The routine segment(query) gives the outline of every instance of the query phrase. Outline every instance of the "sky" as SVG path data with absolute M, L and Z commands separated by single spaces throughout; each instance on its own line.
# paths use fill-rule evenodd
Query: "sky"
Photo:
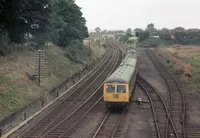
M 180 26 L 186 28 L 200 28 L 200 0 L 76 0 L 76 4 L 80 6 L 83 13 L 83 17 L 85 17 L 87 21 L 87 26 L 89 30 L 93 30 L 97 27 L 99 27 L 103 30 L 106 29 L 110 30 L 114 30 L 132 28 L 132 29 L 136 28 L 140 28 L 145 29 L 148 23 L 154 23 L 155 28 L 162 29 L 163 27 L 170 28 L 174 28 Z

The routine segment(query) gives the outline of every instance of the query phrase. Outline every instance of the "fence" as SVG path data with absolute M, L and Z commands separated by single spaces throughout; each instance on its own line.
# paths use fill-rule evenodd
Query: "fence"
M 0 46 L 0 55 L 2 56 L 10 54 L 14 52 L 21 52 L 29 50 L 30 51 L 34 51 L 40 48 L 41 48 L 41 47 L 34 45 L 29 45 L 15 44 L 10 44 L 9 46 L 1 45 Z M 42 49 L 46 49 L 47 47 L 47 46 L 46 44 L 43 48 L 42 46 Z

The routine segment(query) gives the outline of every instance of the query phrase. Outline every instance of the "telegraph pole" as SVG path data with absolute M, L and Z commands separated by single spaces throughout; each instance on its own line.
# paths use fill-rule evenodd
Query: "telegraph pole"
M 99 48 L 101 45 L 101 31 L 99 34 Z
M 89 59 L 91 55 L 90 56 L 91 52 L 90 45 L 91 45 L 90 42 L 90 38 L 89 41 Z
M 39 58 L 38 56 L 39 60 L 38 58 L 39 65 L 38 63 L 38 86 L 40 86 L 40 82 L 41 70 L 40 72 L 41 68 L 41 51 L 39 49 Z
M 41 81 L 41 77 L 45 76 L 44 75 L 44 61 L 45 63 L 44 58 L 44 50 L 38 50 L 34 51 L 36 52 L 36 63 L 35 67 L 36 65 L 35 70 L 36 76 L 38 79 L 38 86 L 40 86 Z

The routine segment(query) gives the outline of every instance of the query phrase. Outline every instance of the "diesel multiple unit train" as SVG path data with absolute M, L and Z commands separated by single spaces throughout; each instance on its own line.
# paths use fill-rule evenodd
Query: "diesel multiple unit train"
M 123 107 L 127 105 L 129 103 L 132 92 L 134 88 L 135 81 L 137 73 L 137 55 L 135 50 L 134 47 L 128 47 L 126 51 L 125 56 L 123 60 L 117 69 L 105 80 L 104 85 L 103 93 L 104 97 L 104 101 L 107 107 L 110 109 L 121 107 Z

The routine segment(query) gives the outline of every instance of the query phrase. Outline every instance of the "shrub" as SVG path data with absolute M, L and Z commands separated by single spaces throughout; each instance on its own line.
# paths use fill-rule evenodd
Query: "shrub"
M 184 73 L 184 69 L 182 67 L 180 70 L 180 74 L 183 74 Z
M 170 60 L 168 59 L 165 61 L 168 63 L 170 63 Z
M 176 75 L 180 75 L 184 73 L 184 71 L 181 67 L 181 69 L 176 69 L 175 72 Z
M 177 58 L 178 57 L 178 53 L 176 52 L 175 52 L 171 55 Z
M 173 64 L 172 64 L 168 67 L 171 68 L 173 67 Z
M 185 76 L 189 78 L 193 78 L 192 77 L 190 73 L 186 73 Z

